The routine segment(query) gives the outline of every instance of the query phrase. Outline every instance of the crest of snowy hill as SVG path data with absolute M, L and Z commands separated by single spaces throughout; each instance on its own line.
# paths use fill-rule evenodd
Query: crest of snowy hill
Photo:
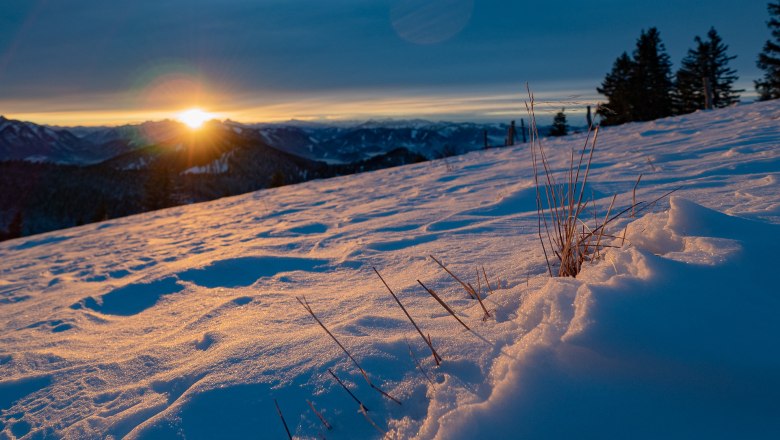
M 588 187 L 601 216 L 617 193 L 616 212 L 631 204 L 633 187 L 641 173 L 636 199 L 650 201 L 677 187 L 679 191 L 638 218 L 624 217 L 609 230 L 611 246 L 599 260 L 587 264 L 577 279 L 549 279 L 537 232 L 536 199 L 529 147 L 522 145 L 368 173 L 309 182 L 0 243 L 0 435 L 9 438 L 286 438 L 276 404 L 294 436 L 301 438 L 441 438 L 779 438 L 780 353 L 778 349 L 780 297 L 772 267 L 780 241 L 780 102 L 774 101 L 601 130 Z M 582 148 L 585 136 L 570 136 L 545 143 L 553 169 L 566 170 L 572 149 Z M 371 268 L 376 267 L 443 359 L 437 367 L 430 350 Z M 431 254 L 481 292 L 490 316 L 430 258 Z M 419 286 L 417 279 L 437 292 L 472 331 L 468 331 Z M 305 297 L 315 315 L 354 358 L 354 363 L 295 298 Z M 490 288 L 475 280 L 484 267 Z M 400 401 L 400 405 L 378 393 L 370 383 Z

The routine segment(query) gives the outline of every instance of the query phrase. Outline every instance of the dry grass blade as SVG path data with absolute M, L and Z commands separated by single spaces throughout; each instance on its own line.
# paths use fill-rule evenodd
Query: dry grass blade
M 344 346 L 329 330 L 315 314 L 307 301 L 305 297 L 300 298 L 296 297 L 298 301 L 316 321 L 323 329 L 337 344 L 344 352 L 354 364 L 369 385 L 372 383 L 366 372 L 362 368 L 356 360 L 351 354 Z
M 494 294 L 493 290 L 490 285 L 484 266 L 483 264 L 482 269 L 483 274 L 486 284 L 487 288 L 491 295 L 493 295 Z
M 681 186 L 671 190 L 649 203 L 643 203 L 641 202 L 636 205 L 638 205 L 642 204 L 643 206 L 636 213 L 640 213 L 649 208 L 655 205 L 660 200 L 669 196 L 675 192 L 683 188 L 682 186 Z
M 466 330 L 471 331 L 471 330 L 455 313 L 435 292 L 427 287 L 419 280 L 416 281 L 433 297 L 436 301 L 461 324 Z
M 327 369 L 330 374 L 337 382 L 352 398 L 358 404 L 362 411 L 363 410 L 368 411 L 368 408 L 352 393 L 349 389 L 338 377 L 331 369 Z
M 389 286 L 381 275 L 375 267 L 372 267 L 375 272 L 386 287 L 397 303 L 412 324 L 418 332 L 430 349 L 432 353 L 436 365 L 440 365 L 442 359 L 436 351 L 433 346 L 430 338 L 426 338 L 424 334 L 403 305 L 397 296 Z
M 364 407 L 361 407 L 360 410 L 361 413 L 368 422 L 381 434 L 382 434 L 383 438 L 387 436 L 387 432 L 378 426 L 370 417 Z
M 476 270 L 477 280 L 478 287 L 477 288 L 477 293 L 481 293 L 482 289 L 481 284 L 481 278 L 478 267 Z
M 296 297 L 298 301 L 317 322 L 323 329 L 337 344 L 344 352 L 354 364 L 370 387 L 374 389 L 382 395 L 401 406 L 401 402 L 393 397 L 377 386 L 373 384 L 365 370 L 361 367 L 357 361 L 338 339 L 333 335 L 316 315 L 304 297 L 300 298 Z
M 483 302 L 480 294 L 482 289 L 481 286 L 479 269 L 476 269 L 477 278 L 478 284 L 478 288 L 474 291 L 480 305 L 484 312 L 483 321 L 485 321 L 490 318 L 491 318 L 491 314 L 489 312 L 486 308 Z M 472 291 L 474 287 L 469 284 L 469 287 L 472 287 Z
M 409 351 L 410 356 L 418 368 L 426 379 L 434 386 L 435 386 L 435 382 L 433 380 L 424 369 L 413 352 L 411 345 L 408 340 L 407 338 L 406 340 Z
M 284 417 L 276 399 L 274 399 L 274 403 L 276 407 L 277 412 L 284 426 L 284 427 L 289 439 L 292 440 L 292 436 Z
M 596 243 L 593 252 L 596 258 L 598 258 L 601 247 L 601 241 L 604 235 L 605 227 L 601 227 L 601 229 L 598 234 Z M 605 226 L 614 205 L 617 195 L 614 195 L 605 215 L 604 225 Z M 591 240 L 594 234 L 590 234 L 590 238 Z M 633 204 L 632 207 L 633 210 Z M 586 252 L 587 255 L 587 249 Z
M 657 170 L 655 166 L 651 160 L 649 156 L 646 156 L 646 159 L 651 168 L 653 172 L 656 172 Z
M 316 409 L 314 405 L 311 401 L 307 399 L 306 401 L 309 406 L 311 409 L 319 419 L 323 425 L 327 430 L 332 430 L 332 426 L 331 426 L 320 412 Z
M 453 273 L 449 270 L 437 259 L 433 255 L 429 255 L 437 264 L 458 282 L 460 283 L 472 299 L 477 299 L 477 295 L 473 288 L 469 286 L 465 283 Z
M 641 181 L 643 175 L 641 174 L 640 174 L 633 188 L 632 195 L 632 206 L 636 206 L 637 205 L 636 198 L 636 191 L 638 186 Z M 634 218 L 636 213 L 632 208 L 631 218 Z

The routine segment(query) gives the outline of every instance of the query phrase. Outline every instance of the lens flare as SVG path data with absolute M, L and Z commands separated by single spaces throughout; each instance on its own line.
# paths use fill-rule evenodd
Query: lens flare
M 201 127 L 207 120 L 213 119 L 214 115 L 197 108 L 192 108 L 179 113 L 176 119 L 181 122 L 193 129 L 197 129 Z

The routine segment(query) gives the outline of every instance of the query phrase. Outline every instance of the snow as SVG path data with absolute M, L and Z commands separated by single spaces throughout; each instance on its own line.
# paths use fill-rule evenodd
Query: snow
M 191 167 L 181 173 L 183 174 L 219 174 L 229 172 L 229 160 L 232 155 L 232 152 L 222 154 L 219 158 L 205 165 Z
M 780 240 L 780 102 L 767 102 L 602 130 L 589 184 L 601 210 L 616 192 L 619 206 L 628 206 L 638 174 L 643 174 L 636 199 L 649 201 L 679 186 L 681 190 L 638 218 L 623 218 L 613 230 L 626 233 L 625 246 L 610 249 L 576 279 L 549 279 L 536 232 L 536 209 L 528 146 L 485 150 L 443 160 L 307 183 L 161 211 L 0 243 L 0 437 L 139 438 L 286 438 L 274 398 L 296 438 L 381 438 L 351 397 L 327 372 L 331 368 L 365 406 L 373 423 L 397 438 L 776 438 L 780 437 L 779 322 L 780 300 L 771 268 Z M 484 321 L 482 309 L 427 256 L 433 254 L 472 285 L 483 265 L 493 288 L 484 301 L 492 317 Z M 401 406 L 373 391 L 347 356 L 295 299 L 304 296 L 318 317 L 355 358 L 373 383 L 401 401 Z M 565 169 L 571 148 L 582 148 L 582 134 L 545 142 L 555 168 Z M 376 267 L 442 356 L 441 367 L 371 268 Z M 474 332 L 467 332 L 418 285 L 418 279 L 438 292 Z M 327 432 L 305 401 L 310 400 L 334 428 Z

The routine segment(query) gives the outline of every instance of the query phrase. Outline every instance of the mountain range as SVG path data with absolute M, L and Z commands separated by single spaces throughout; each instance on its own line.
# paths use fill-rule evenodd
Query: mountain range
M 322 123 L 299 121 L 270 124 L 244 124 L 228 120 L 222 122 L 212 121 L 210 126 L 220 126 L 222 134 L 232 132 L 242 138 L 264 143 L 275 148 L 307 159 L 335 164 L 345 164 L 368 159 L 402 147 L 429 158 L 453 155 L 484 148 L 486 133 L 488 146 L 503 145 L 507 129 L 507 124 L 491 123 L 478 124 L 472 123 L 436 122 L 416 119 L 412 120 L 391 120 L 339 123 Z M 166 144 L 192 133 L 191 129 L 178 121 L 168 120 L 113 127 L 51 127 L 23 121 L 10 120 L 0 116 L 0 161 L 17 160 L 63 164 L 89 165 L 105 161 L 147 146 Z

